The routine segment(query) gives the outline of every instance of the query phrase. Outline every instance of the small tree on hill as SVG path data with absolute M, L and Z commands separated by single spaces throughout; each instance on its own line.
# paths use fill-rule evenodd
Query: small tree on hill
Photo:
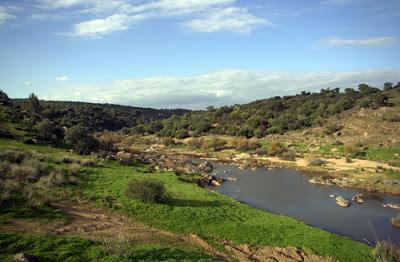
M 85 127 L 81 125 L 76 125 L 66 130 L 65 135 L 65 141 L 73 146 L 76 151 L 80 154 L 88 154 L 93 151 L 97 149 L 98 145 L 98 141 L 91 135 L 89 134 L 89 130 Z

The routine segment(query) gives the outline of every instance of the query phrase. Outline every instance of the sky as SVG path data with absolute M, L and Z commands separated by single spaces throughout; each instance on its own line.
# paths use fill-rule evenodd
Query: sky
M 362 82 L 382 88 L 384 82 L 400 82 L 400 0 L 394 0 L 222 0 L 0 0 L 0 88 L 11 97 L 19 98 L 26 97 L 33 92 L 41 99 L 96 102 L 158 108 L 174 108 L 203 109 L 210 105 L 219 106 L 244 103 L 273 96 L 295 94 L 301 91 L 316 91 L 328 87 L 355 88 Z

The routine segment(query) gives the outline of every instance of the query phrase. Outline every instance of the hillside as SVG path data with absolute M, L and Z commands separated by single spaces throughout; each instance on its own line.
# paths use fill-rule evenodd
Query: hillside
M 384 90 L 363 84 L 359 85 L 358 91 L 347 87 L 342 93 L 339 88 L 331 89 L 323 89 L 318 93 L 303 92 L 297 95 L 265 99 L 242 105 L 238 105 L 215 108 L 211 107 L 206 111 L 195 111 L 189 112 L 179 117 L 174 116 L 161 122 L 159 121 L 131 129 L 131 133 L 144 134 L 154 133 L 160 136 L 167 136 L 179 138 L 209 134 L 254 137 L 260 138 L 272 134 L 283 134 L 290 131 L 313 127 L 321 126 L 327 123 L 327 119 L 333 119 L 341 113 L 357 108 L 377 109 L 383 107 L 399 106 L 400 84 L 394 85 L 385 82 Z M 332 133 L 339 127 L 332 126 Z

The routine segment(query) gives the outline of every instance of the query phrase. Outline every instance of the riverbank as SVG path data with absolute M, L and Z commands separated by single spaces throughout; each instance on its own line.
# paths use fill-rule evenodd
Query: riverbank
M 329 158 L 313 153 L 296 153 L 290 160 L 286 160 L 281 157 L 257 155 L 255 151 L 243 152 L 233 149 L 215 150 L 194 149 L 188 146 L 186 141 L 181 141 L 176 145 L 166 146 L 160 143 L 145 144 L 137 143 L 133 143 L 129 149 L 135 152 L 146 154 L 154 154 L 172 156 L 175 158 L 184 157 L 200 158 L 233 164 L 241 168 L 251 167 L 249 168 L 265 167 L 269 168 L 278 167 L 289 167 L 304 171 L 306 174 L 310 175 L 310 179 L 315 176 L 319 176 L 324 180 L 335 179 L 337 185 L 343 187 L 347 187 L 363 189 L 373 192 L 380 192 L 400 195 L 400 167 L 393 166 L 384 161 L 380 161 L 343 157 L 338 156 Z
M 89 203 L 95 207 L 122 215 L 156 229 L 173 233 L 174 235 L 185 236 L 193 234 L 204 240 L 207 244 L 220 251 L 229 254 L 223 242 L 235 247 L 248 247 L 256 253 L 262 251 L 264 247 L 271 247 L 288 248 L 292 250 L 300 250 L 309 256 L 316 255 L 322 257 L 330 257 L 338 261 L 373 261 L 372 249 L 366 245 L 307 225 L 300 221 L 287 217 L 266 212 L 241 203 L 227 196 L 202 188 L 173 172 L 152 171 L 148 166 L 138 165 L 124 165 L 114 161 L 103 161 L 90 158 L 97 164 L 89 166 L 80 166 L 80 173 L 76 175 L 80 182 L 73 185 L 50 188 L 42 193 L 53 199 L 73 201 L 75 203 Z M 154 203 L 145 203 L 128 197 L 125 193 L 129 181 L 150 178 L 162 182 L 165 186 L 168 193 L 168 201 L 160 204 Z M 22 150 L 33 150 L 52 157 L 63 159 L 76 159 L 82 161 L 87 159 L 64 150 L 56 149 L 50 147 L 25 145 L 21 143 L 3 140 L 0 144 L 0 149 L 12 148 Z M 59 220 L 41 212 L 39 218 L 27 213 L 17 219 L 30 223 L 46 218 L 47 223 L 53 224 Z M 175 242 L 166 249 L 173 259 L 179 255 L 183 260 L 189 252 L 177 252 L 185 247 L 180 244 Z M 9 223 L 20 214 L 19 207 L 15 206 L 9 213 L 1 212 L 1 223 Z M 0 236 L 2 243 L 8 243 L 13 239 L 19 242 L 32 237 L 25 235 L 11 235 L 6 232 Z M 151 256 L 152 252 L 161 252 L 162 248 L 151 241 L 146 255 Z M 57 243 L 59 237 L 55 236 L 40 235 L 40 239 L 47 239 L 42 243 Z M 101 242 L 89 242 L 97 247 L 98 252 L 104 252 Z M 54 162 L 53 164 L 68 168 L 71 164 Z M 11 248 L 0 252 L 9 255 Z M 34 249 L 35 254 L 44 254 Z M 144 247 L 141 243 L 136 249 Z M 197 253 L 201 259 L 206 257 Z M 35 241 L 39 247 L 41 241 Z M 132 248 L 132 254 L 138 254 Z M 19 250 L 24 250 L 22 243 Z M 55 205 L 51 210 L 58 209 Z

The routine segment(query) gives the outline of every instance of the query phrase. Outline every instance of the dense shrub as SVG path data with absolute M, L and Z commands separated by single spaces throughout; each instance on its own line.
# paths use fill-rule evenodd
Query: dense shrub
M 284 160 L 289 161 L 295 161 L 297 156 L 297 153 L 295 151 L 291 150 L 284 152 L 281 154 L 281 158 Z
M 187 130 L 183 129 L 179 130 L 177 130 L 174 135 L 176 138 L 180 139 L 184 139 L 188 137 L 190 137 L 189 132 Z
M 346 157 L 353 158 L 361 157 L 365 156 L 365 152 L 363 151 L 355 145 L 353 144 L 346 144 L 344 147 L 344 152 Z
M 342 126 L 340 124 L 336 123 L 330 123 L 326 125 L 325 128 L 324 132 L 329 135 L 337 132 L 341 130 L 342 128 Z
M 190 140 L 187 143 L 188 146 L 192 148 L 201 148 L 204 141 L 202 138 L 194 138 Z
M 202 147 L 204 149 L 211 149 L 215 151 L 219 151 L 225 149 L 226 149 L 227 142 L 226 140 L 215 137 L 213 137 L 209 140 L 203 140 Z
M 19 164 L 27 157 L 29 157 L 29 153 L 21 151 L 11 149 L 7 149 L 3 151 L 0 151 L 0 161 L 7 161 L 11 163 L 14 163 Z
M 232 141 L 232 146 L 237 150 L 241 151 L 245 151 L 254 150 L 261 147 L 261 145 L 258 141 L 254 139 L 241 138 L 237 138 Z
M 265 148 L 257 148 L 255 152 L 257 155 L 262 156 L 268 155 L 268 150 Z
M 281 156 L 285 151 L 286 153 L 287 149 L 281 142 L 274 142 L 271 146 L 269 151 L 269 155 L 274 156 Z
M 166 137 L 162 139 L 162 144 L 164 144 L 166 146 L 172 146 L 176 144 L 173 138 L 169 137 Z
M 144 202 L 161 203 L 166 200 L 166 190 L 164 184 L 158 181 L 150 179 L 144 179 L 142 180 L 135 180 L 130 182 L 127 187 L 126 194 L 130 197 Z
M 89 130 L 85 127 L 82 125 L 76 125 L 66 130 L 65 135 L 65 139 L 67 143 L 71 144 L 74 148 L 74 150 L 80 154 L 88 154 L 93 151 L 97 150 L 99 143 L 93 136 L 89 134 Z

